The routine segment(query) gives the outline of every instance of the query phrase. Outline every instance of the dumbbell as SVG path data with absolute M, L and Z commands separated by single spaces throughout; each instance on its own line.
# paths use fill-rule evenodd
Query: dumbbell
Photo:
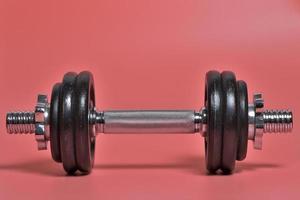
M 264 101 L 261 94 L 254 94 L 252 102 L 248 102 L 247 84 L 243 81 L 237 81 L 234 73 L 229 71 L 222 72 L 210 71 L 206 74 L 205 87 L 205 104 L 203 108 L 194 110 L 116 110 L 100 111 L 96 109 L 94 78 L 90 72 L 85 71 L 78 74 L 71 72 L 65 74 L 62 82 L 54 84 L 50 103 L 46 95 L 38 95 L 37 103 L 33 112 L 8 112 L 6 118 L 7 132 L 11 134 L 24 133 L 34 133 L 38 146 L 38 150 L 46 150 L 48 141 L 50 141 L 52 159 L 57 162 L 62 162 L 65 171 L 71 175 L 78 171 L 83 174 L 87 174 L 91 172 L 94 162 L 95 140 L 98 133 L 180 133 L 184 134 L 199 133 L 204 137 L 205 145 L 206 168 L 209 173 L 223 172 L 223 174 L 231 174 L 235 168 L 236 161 L 243 161 L 246 157 L 248 140 L 253 141 L 255 149 L 262 149 L 262 138 L 265 133 L 282 133 L 291 132 L 293 127 L 293 113 L 288 110 L 264 110 Z

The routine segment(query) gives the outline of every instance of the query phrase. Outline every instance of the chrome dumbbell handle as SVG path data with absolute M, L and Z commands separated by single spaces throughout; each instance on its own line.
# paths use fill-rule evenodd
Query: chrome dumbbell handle
M 203 132 L 203 129 L 206 122 L 206 113 L 204 107 L 201 111 L 187 110 L 138 110 L 116 111 L 93 112 L 90 116 L 90 121 L 92 124 L 96 124 L 98 134 L 99 133 L 190 133 Z

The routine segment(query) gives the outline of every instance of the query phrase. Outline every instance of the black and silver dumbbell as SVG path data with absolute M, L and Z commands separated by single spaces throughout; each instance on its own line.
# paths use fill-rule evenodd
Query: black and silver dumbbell
M 46 95 L 38 95 L 38 102 L 33 112 L 11 112 L 6 115 L 7 132 L 12 134 L 23 133 L 34 133 L 40 151 L 47 149 L 47 142 L 50 141 L 52 157 L 56 162 L 62 162 L 65 170 L 68 174 L 73 174 L 77 171 L 84 173 L 91 172 L 94 162 L 95 139 L 98 133 L 201 133 L 205 140 L 206 169 L 211 173 L 215 173 L 219 170 L 226 174 L 233 172 L 236 160 L 240 161 L 246 159 L 248 140 L 253 140 L 255 149 L 262 149 L 262 138 L 264 133 L 280 132 L 291 132 L 293 125 L 293 116 L 290 110 L 263 110 L 264 104 L 261 94 L 255 94 L 252 102 L 248 104 L 248 94 L 246 82 L 236 80 L 234 73 L 228 71 L 220 73 L 216 71 L 211 71 L 206 74 L 205 99 L 205 104 L 202 109 L 192 110 L 150 110 L 102 111 L 96 110 L 93 75 L 89 72 L 73 73 L 66 73 L 62 82 L 54 85 L 51 97 L 51 101 L 49 104 Z

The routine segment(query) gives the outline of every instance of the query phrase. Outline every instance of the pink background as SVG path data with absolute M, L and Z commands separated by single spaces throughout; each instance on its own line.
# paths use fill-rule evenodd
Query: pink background
M 236 173 L 231 176 L 207 176 L 204 167 L 204 149 L 203 140 L 200 135 L 99 135 L 97 142 L 95 169 L 91 175 L 80 177 L 66 177 L 61 165 L 57 164 L 51 160 L 50 151 L 37 152 L 34 136 L 14 136 L 6 134 L 5 125 L 5 113 L 13 109 L 32 109 L 35 103 L 37 93 L 42 92 L 49 94 L 54 83 L 61 80 L 65 72 L 87 70 L 92 71 L 96 80 L 97 100 L 98 107 L 104 109 L 198 109 L 203 105 L 204 85 L 204 73 L 211 69 L 235 71 L 238 78 L 247 81 L 251 95 L 255 91 L 263 92 L 268 108 L 293 108 L 296 121 L 300 109 L 298 88 L 300 83 L 300 0 L 253 0 L 249 1 L 227 0 L 154 0 L 150 1 L 132 0 L 80 1 L 0 0 L 0 89 L 1 93 L 0 116 L 0 199 L 105 199 L 282 199 L 300 199 L 300 164 L 299 125 L 295 123 L 294 132 L 289 135 L 268 135 L 264 137 L 264 151 L 254 151 L 250 143 L 247 159 L 237 165 Z

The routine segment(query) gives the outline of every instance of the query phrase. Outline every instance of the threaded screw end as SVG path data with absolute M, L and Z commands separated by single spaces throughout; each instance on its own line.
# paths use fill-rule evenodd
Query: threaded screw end
M 7 132 L 10 134 L 26 134 L 31 133 L 29 134 L 35 133 L 35 113 L 33 112 L 28 112 L 24 111 L 26 112 L 11 112 L 7 113 L 6 118 L 6 124 Z
M 291 132 L 293 128 L 293 113 L 289 110 L 265 110 L 262 114 L 264 123 L 263 132 L 266 133 L 284 133 Z

